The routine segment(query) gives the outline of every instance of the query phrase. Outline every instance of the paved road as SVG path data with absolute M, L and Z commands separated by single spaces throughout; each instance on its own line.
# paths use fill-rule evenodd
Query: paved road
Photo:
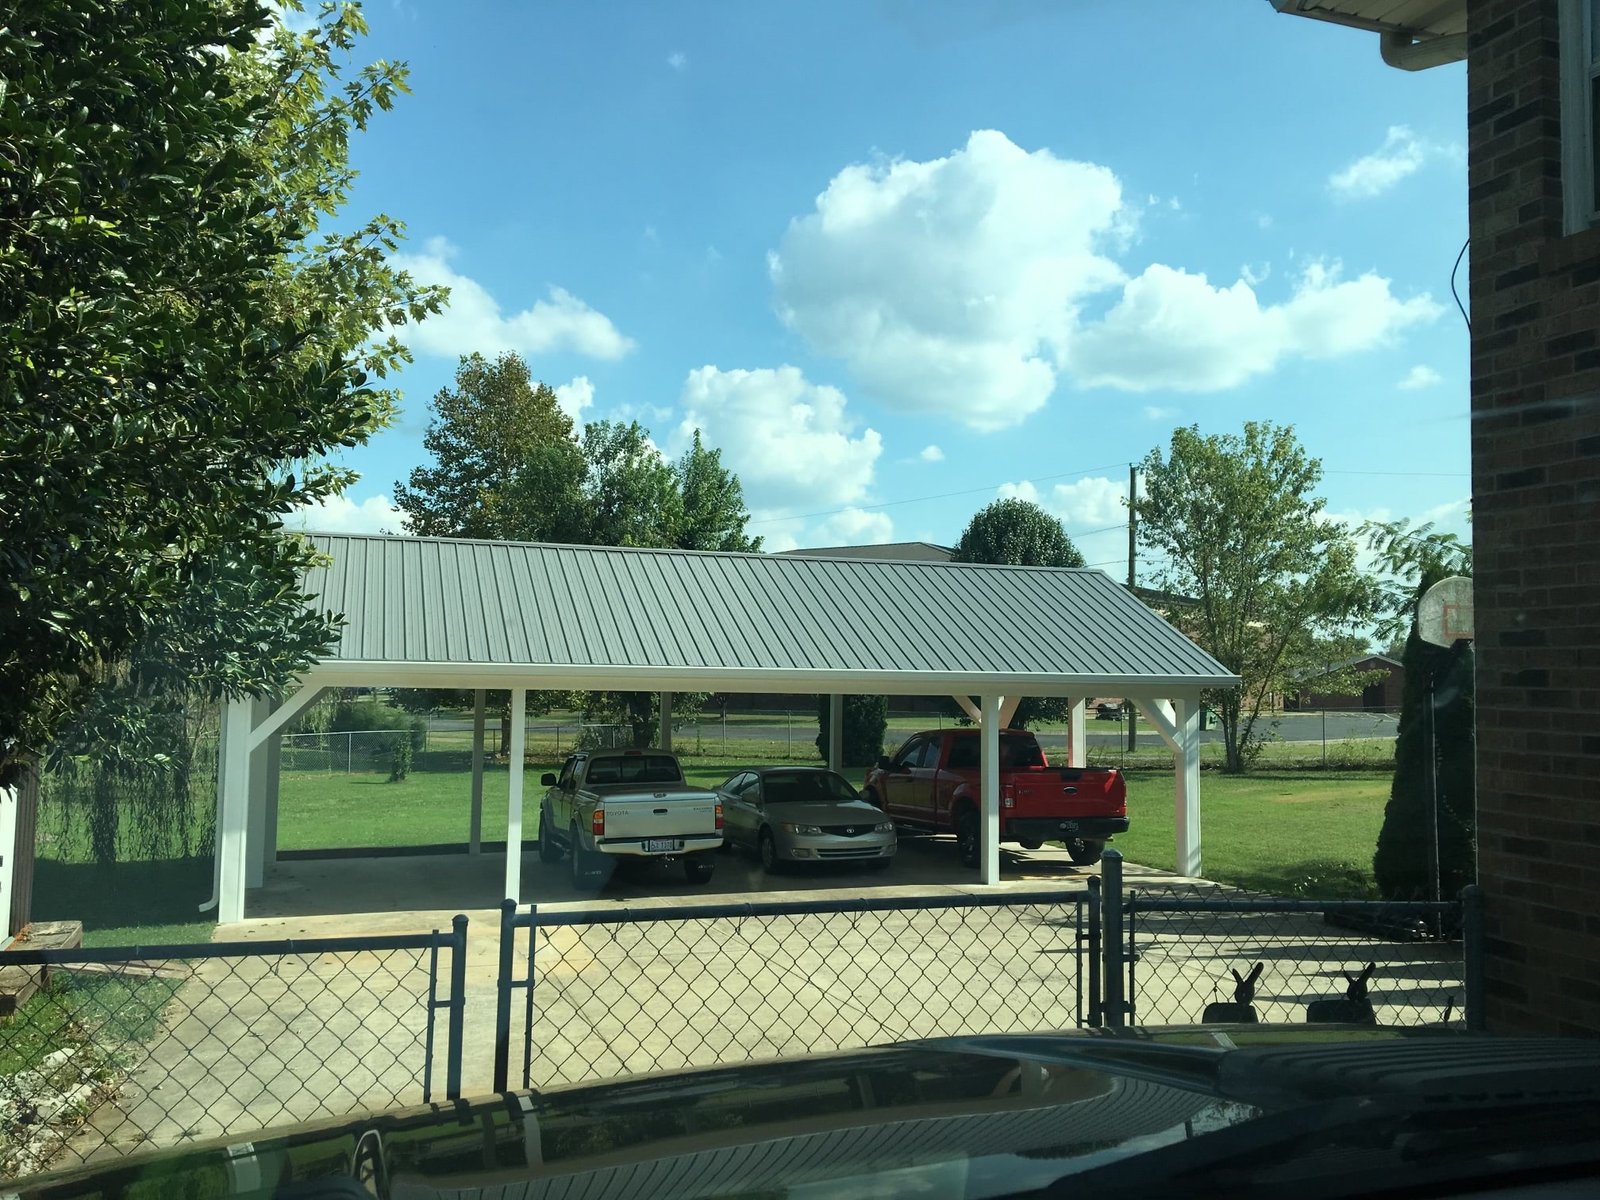
M 1280 740 L 1298 743 L 1395 737 L 1399 717 L 1392 713 L 1327 713 L 1283 714 L 1276 719 L 1275 735 Z M 789 738 L 800 745 L 816 737 L 815 722 L 808 714 L 797 713 L 792 724 L 741 724 L 731 719 L 725 727 L 720 720 L 710 716 L 699 725 L 699 734 L 704 741 L 782 741 Z M 1086 727 L 1091 746 L 1115 746 L 1125 737 L 1122 722 L 1089 720 Z M 431 728 L 438 731 L 464 731 L 473 728 L 470 719 L 436 718 Z M 896 721 L 888 733 L 891 742 L 914 731 L 910 724 Z M 680 723 L 676 736 L 681 743 L 695 737 L 694 726 Z M 1042 734 L 1047 747 L 1064 736 L 1063 730 L 1047 729 Z M 554 722 L 534 722 L 529 726 L 530 733 L 554 731 Z M 1159 740 L 1146 723 L 1141 723 L 1141 732 L 1153 747 Z M 1201 733 L 1205 742 L 1221 741 L 1221 729 L 1214 729 Z M 563 732 L 571 734 L 574 724 L 561 725 Z M 928 727 L 937 727 L 939 721 L 930 715 Z M 490 737 L 497 736 L 491 728 Z

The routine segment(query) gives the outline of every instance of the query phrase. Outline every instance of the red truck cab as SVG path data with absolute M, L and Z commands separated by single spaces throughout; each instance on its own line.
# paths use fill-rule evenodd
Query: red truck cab
M 1109 838 L 1128 829 L 1125 780 L 1117 769 L 1051 767 L 1032 732 L 1004 729 L 1000 734 L 1000 840 L 1036 850 L 1047 840 L 1062 840 L 1074 862 L 1085 866 L 1098 861 Z M 980 731 L 974 727 L 918 732 L 866 774 L 865 797 L 886 812 L 900 826 L 956 834 L 958 852 L 966 865 L 978 865 L 980 817 Z

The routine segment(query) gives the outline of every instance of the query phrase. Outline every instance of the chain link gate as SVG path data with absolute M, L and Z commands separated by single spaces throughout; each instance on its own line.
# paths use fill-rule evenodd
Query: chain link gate
M 502 904 L 496 1025 L 495 1089 L 504 1092 L 510 1082 L 514 993 L 522 990 L 522 1087 L 844 1049 L 924 1037 L 1076 1027 L 1086 1023 L 1086 997 L 1097 992 L 1090 946 L 1089 893 L 1054 891 L 992 895 L 721 904 L 552 913 Z M 527 948 L 519 953 L 517 931 L 528 930 Z

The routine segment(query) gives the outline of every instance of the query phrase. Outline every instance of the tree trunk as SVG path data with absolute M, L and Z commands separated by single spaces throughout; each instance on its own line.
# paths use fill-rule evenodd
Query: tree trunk
M 1240 739 L 1241 707 L 1236 700 L 1228 700 L 1218 705 L 1218 713 L 1223 729 L 1225 751 L 1224 774 L 1241 774 L 1245 772 L 1245 766 Z

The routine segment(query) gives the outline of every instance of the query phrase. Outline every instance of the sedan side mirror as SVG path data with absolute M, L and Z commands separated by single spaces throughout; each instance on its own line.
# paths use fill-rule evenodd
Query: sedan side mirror
M 542 787 L 554 787 L 557 783 L 557 776 L 553 773 L 547 772 L 542 774 L 540 782 Z
M 891 761 L 889 757 L 880 755 L 877 760 L 876 766 L 880 770 L 888 771 L 892 769 Z

